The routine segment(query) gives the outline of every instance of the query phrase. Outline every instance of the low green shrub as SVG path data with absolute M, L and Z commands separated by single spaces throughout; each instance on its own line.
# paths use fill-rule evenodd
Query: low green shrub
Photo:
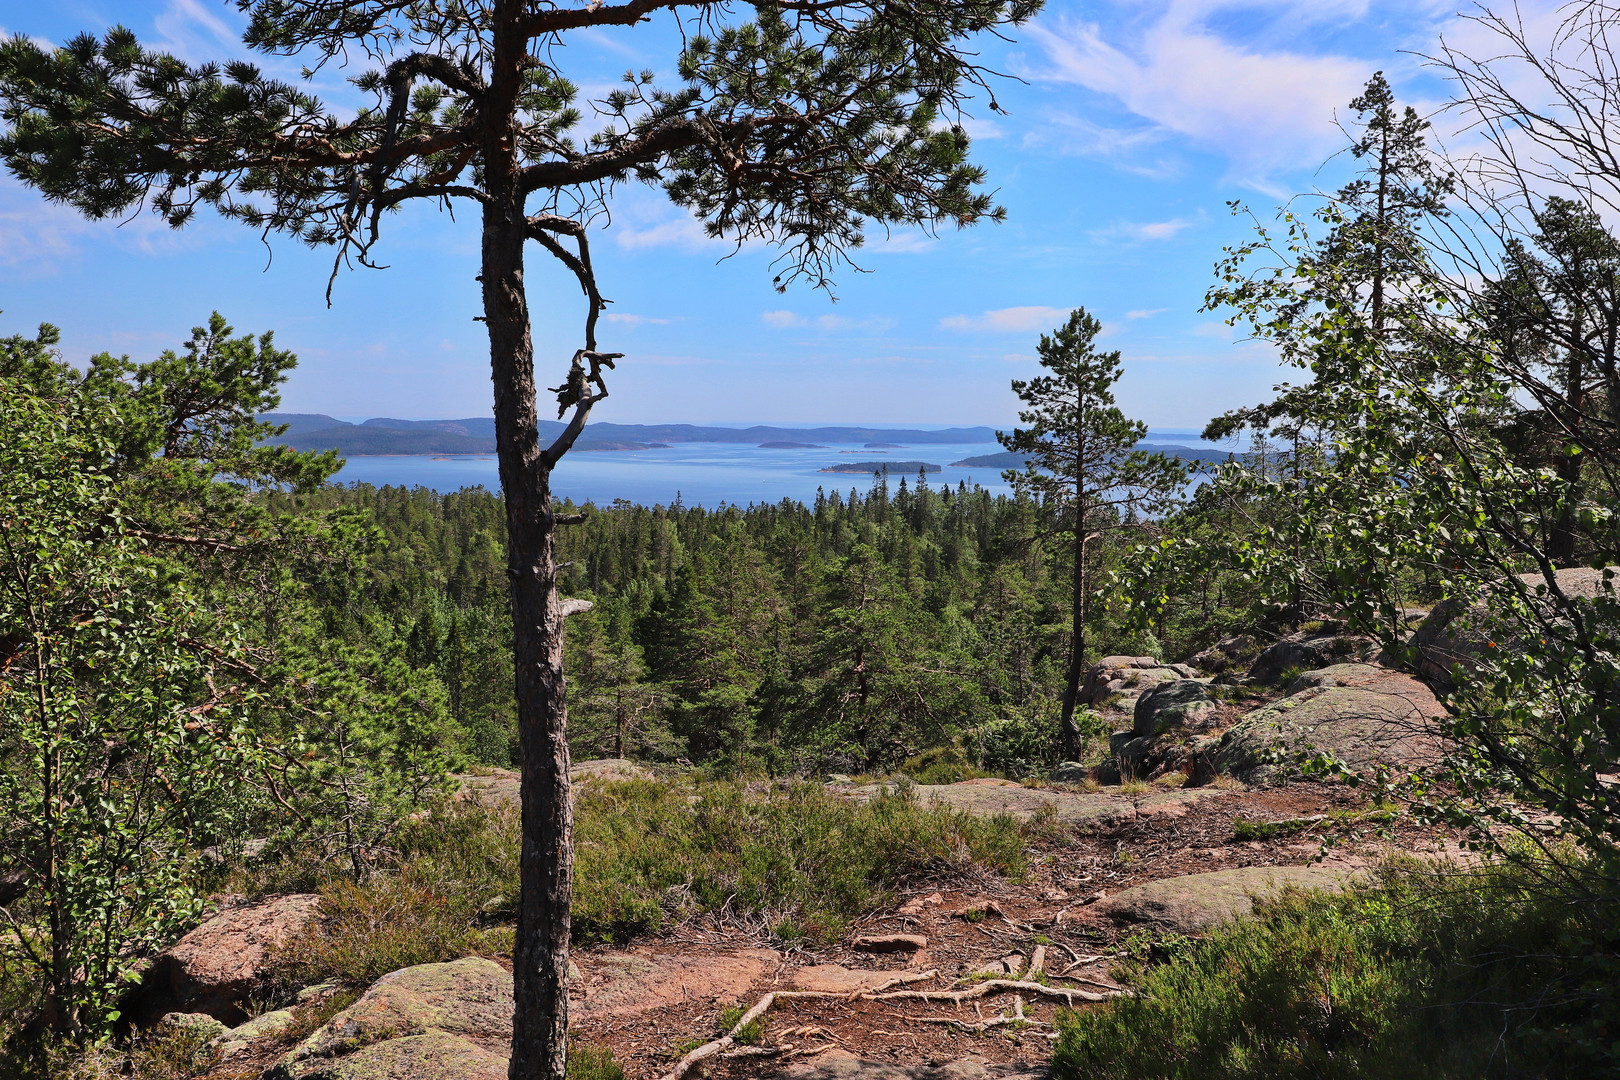
M 1612 947 L 1594 952 L 1577 908 L 1513 871 L 1490 869 L 1446 875 L 1387 872 L 1376 885 L 1336 897 L 1293 893 L 1257 903 L 1255 917 L 1219 929 L 1202 942 L 1177 950 L 1166 964 L 1128 963 L 1118 972 L 1136 991 L 1103 1009 L 1061 1013 L 1054 1068 L 1060 1080 L 1469 1080 L 1484 1077 L 1593 1077 L 1614 1075 L 1612 975 Z
M 785 940 L 833 940 L 853 917 L 888 904 L 899 887 L 915 878 L 979 867 L 1017 876 L 1025 867 L 1023 827 L 1009 817 L 985 819 L 920 802 L 908 793 L 884 795 L 862 805 L 827 794 L 821 785 L 631 780 L 583 785 L 575 805 L 574 931 L 577 940 L 623 940 L 698 912 L 721 909 L 766 915 Z M 341 878 L 321 885 L 321 917 L 275 951 L 268 974 L 283 991 L 331 979 L 360 987 L 399 967 L 508 951 L 518 882 L 519 814 L 511 805 L 448 801 L 400 832 L 398 865 L 360 885 Z
M 1009 817 L 984 819 L 939 806 L 925 806 L 908 793 L 881 796 L 861 805 L 830 795 L 819 785 L 796 783 L 779 786 L 714 783 L 685 787 L 650 780 L 595 785 L 581 795 L 576 812 L 576 886 L 574 912 L 576 931 L 584 936 L 622 938 L 657 927 L 689 910 L 714 910 L 728 903 L 735 910 L 767 913 L 818 940 L 836 939 L 852 916 L 884 906 L 899 886 L 920 876 L 965 870 L 974 865 L 1014 876 L 1025 868 L 1021 826 Z
M 899 771 L 918 784 L 940 785 L 956 783 L 977 777 L 977 773 L 960 748 L 953 744 L 929 749 L 905 761 Z
M 611 1048 L 571 1043 L 567 1060 L 566 1073 L 567 1080 L 625 1080 L 625 1072 L 615 1059 Z

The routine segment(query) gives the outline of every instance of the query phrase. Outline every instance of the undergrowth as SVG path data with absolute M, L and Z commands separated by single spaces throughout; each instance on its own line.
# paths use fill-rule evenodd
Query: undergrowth
M 1469 1080 L 1487 1077 L 1580 1078 L 1616 1075 L 1613 943 L 1594 949 L 1577 907 L 1538 888 L 1524 872 L 1497 868 L 1442 875 L 1387 870 L 1377 883 L 1342 896 L 1290 893 L 1256 903 L 1255 916 L 1172 951 L 1167 962 L 1150 967 L 1142 953 L 1119 971 L 1136 993 L 1095 1011 L 1061 1013 L 1054 1066 L 1059 1080 Z
M 892 902 L 896 889 L 914 878 L 979 868 L 1017 877 L 1025 871 L 1024 829 L 1010 817 L 985 819 L 922 803 L 905 791 L 858 804 L 827 794 L 820 785 L 630 780 L 583 785 L 575 806 L 574 934 L 577 940 L 624 940 L 696 914 L 721 910 L 767 920 L 787 938 L 834 941 L 854 917 Z M 331 879 L 319 885 L 323 914 L 271 956 L 269 975 L 284 990 L 332 979 L 360 987 L 399 967 L 510 951 L 518 876 L 519 812 L 509 804 L 446 802 L 402 832 L 395 866 L 364 883 Z M 282 880 L 287 872 L 271 868 L 262 880 Z

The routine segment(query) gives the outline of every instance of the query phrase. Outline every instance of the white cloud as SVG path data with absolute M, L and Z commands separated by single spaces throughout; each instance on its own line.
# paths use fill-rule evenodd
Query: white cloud
M 1003 333 L 1025 333 L 1050 329 L 1068 318 L 1071 309 L 1064 309 L 1040 306 L 1023 306 L 987 311 L 978 316 L 957 315 L 946 317 L 939 322 L 943 328 L 961 331 Z
M 1158 314 L 1166 312 L 1168 308 L 1157 308 L 1155 309 L 1145 309 L 1133 310 L 1126 313 L 1126 319 L 1131 320 L 1138 320 L 1150 318 Z
M 604 315 L 606 321 L 623 325 L 634 328 L 644 325 L 668 325 L 672 319 L 625 313 L 609 313 Z
M 913 254 L 924 253 L 933 250 L 937 245 L 937 239 L 919 230 L 909 229 L 894 232 L 862 249 L 876 253 Z
M 164 10 L 154 18 L 153 23 L 157 36 L 154 43 L 157 48 L 192 62 L 220 59 L 221 50 L 230 55 L 240 55 L 244 50 L 238 33 L 218 16 L 215 9 L 196 0 L 170 0 Z
M 803 317 L 793 312 L 785 310 L 764 311 L 761 315 L 761 320 L 770 326 L 777 328 L 787 328 L 804 325 L 806 321 Z
M 818 317 L 816 321 L 817 326 L 824 330 L 867 330 L 880 331 L 892 328 L 896 321 L 892 318 L 877 316 L 872 316 L 861 318 L 852 318 L 829 314 Z
M 632 220 L 624 220 L 613 230 L 615 243 L 622 249 L 635 250 L 662 247 L 676 247 L 693 250 L 721 243 L 706 235 L 702 223 L 693 216 L 682 216 L 642 226 Z
M 1245 33 L 1250 41 L 1266 42 L 1290 31 L 1303 40 L 1312 22 L 1338 26 L 1365 14 L 1365 3 L 1322 0 L 1279 0 L 1259 5 L 1228 0 L 1166 0 L 1142 29 L 1126 28 L 1105 33 L 1098 23 L 1062 16 L 1031 26 L 1030 34 L 1043 50 L 1049 67 L 1030 74 L 1047 83 L 1075 85 L 1112 98 L 1153 127 L 1133 137 L 1146 142 L 1158 137 L 1157 128 L 1226 154 L 1246 182 L 1262 183 L 1272 171 L 1316 164 L 1342 140 L 1334 125 L 1334 112 L 1358 92 L 1377 64 L 1342 55 L 1318 54 L 1280 44 L 1250 46 L 1225 38 L 1211 26 L 1241 12 L 1249 23 L 1259 10 L 1270 17 L 1269 24 Z
M 1042 125 L 1024 133 L 1022 144 L 1025 149 L 1041 149 L 1106 160 L 1118 168 L 1147 177 L 1158 179 L 1174 176 L 1182 170 L 1182 163 L 1162 146 L 1173 134 L 1160 126 L 1131 129 L 1101 125 L 1090 119 L 1060 111 L 1050 111 L 1045 114 Z
M 1120 222 L 1101 230 L 1092 231 L 1090 235 L 1095 239 L 1103 240 L 1114 239 L 1134 242 L 1163 241 L 1172 239 L 1179 233 L 1197 223 L 1197 219 L 1176 217 L 1165 221 L 1149 222 Z

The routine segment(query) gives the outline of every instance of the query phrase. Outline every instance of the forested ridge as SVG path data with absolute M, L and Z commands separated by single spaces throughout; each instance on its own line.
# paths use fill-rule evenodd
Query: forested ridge
M 812 507 L 793 502 L 745 507 L 594 506 L 561 536 L 562 591 L 597 605 L 568 623 L 571 743 L 584 757 L 611 754 L 626 754 L 775 772 L 864 772 L 891 768 L 924 749 L 963 740 L 978 767 L 1023 774 L 1054 763 L 1052 709 L 1068 650 L 1066 573 L 1046 536 L 1048 522 L 1034 500 L 904 478 L 821 494 Z M 511 712 L 504 645 L 508 631 L 498 499 L 480 488 L 449 494 L 357 485 L 303 497 L 312 509 L 363 508 L 388 540 L 370 562 L 365 611 L 399 641 L 413 664 L 436 674 L 484 762 L 506 765 Z M 1151 637 L 1103 617 L 1099 653 L 1157 651 Z M 1210 641 L 1221 629 L 1213 620 L 1199 630 Z

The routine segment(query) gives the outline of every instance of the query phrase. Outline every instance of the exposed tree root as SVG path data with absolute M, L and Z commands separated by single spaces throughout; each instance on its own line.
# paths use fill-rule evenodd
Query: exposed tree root
M 688 1052 L 661 1080 L 680 1080 L 699 1062 L 716 1055 L 731 1057 L 775 1055 L 787 1051 L 789 1047 L 751 1047 L 734 1049 L 736 1036 L 749 1025 L 761 1017 L 779 1000 L 832 999 L 885 1001 L 914 1000 L 963 1002 L 1005 991 L 1021 992 L 1015 998 L 1013 1015 L 981 1020 L 976 1024 L 951 1018 L 921 1018 L 924 1022 L 957 1024 L 980 1033 L 994 1027 L 1012 1024 L 1050 1026 L 1024 1017 L 1022 993 L 1061 999 L 1072 1005 L 1075 1001 L 1096 1002 L 1129 995 L 1129 991 L 1116 990 L 1100 993 L 1019 980 L 1001 979 L 986 980 L 970 988 L 954 991 L 890 990 L 896 986 L 937 978 L 937 970 L 899 976 L 875 988 L 844 993 L 827 991 L 774 991 L 765 995 L 743 1015 L 726 1035 Z
M 956 991 L 895 991 L 883 993 L 874 992 L 860 995 L 862 997 L 880 1001 L 905 1000 L 951 1001 L 958 1002 L 979 998 L 1001 991 L 1019 991 L 1044 996 L 1061 998 L 1070 1003 L 1074 1001 L 1098 1002 L 1121 996 L 1129 996 L 1129 991 L 1114 991 L 1099 993 L 1024 981 L 1004 979 L 988 979 L 970 988 Z
M 840 992 L 824 991 L 774 991 L 765 995 L 745 1013 L 725 1036 L 696 1048 L 683 1057 L 661 1080 L 679 1080 L 696 1064 L 710 1057 L 730 1051 L 738 1034 L 765 1013 L 779 1000 L 842 998 L 852 1000 L 871 998 L 876 993 L 894 986 L 936 978 L 938 974 L 937 969 L 898 976 L 869 991 Z M 749 1048 L 758 1051 L 761 1055 L 780 1052 L 778 1048 Z

